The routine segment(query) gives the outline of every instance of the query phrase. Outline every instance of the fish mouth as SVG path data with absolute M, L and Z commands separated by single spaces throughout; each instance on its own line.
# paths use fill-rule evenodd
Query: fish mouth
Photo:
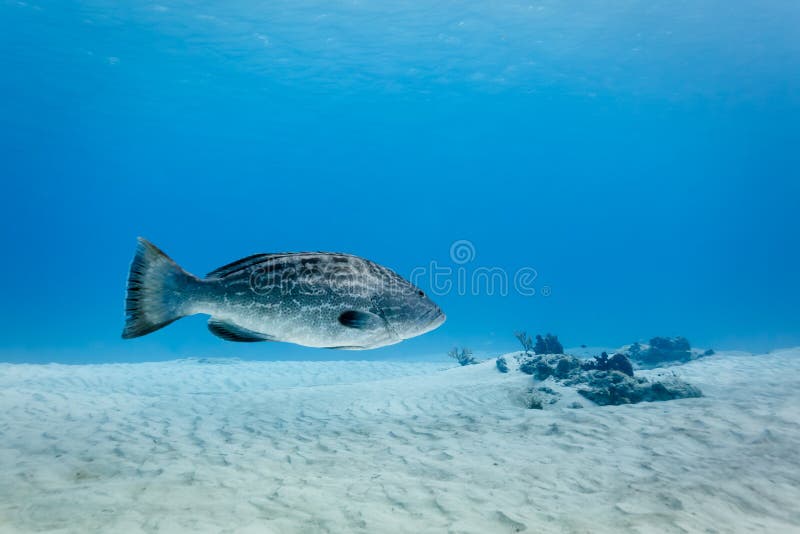
M 437 311 L 425 326 L 422 333 L 426 333 L 431 331 L 437 328 L 443 324 L 446 320 L 446 316 L 441 310 L 437 310 Z

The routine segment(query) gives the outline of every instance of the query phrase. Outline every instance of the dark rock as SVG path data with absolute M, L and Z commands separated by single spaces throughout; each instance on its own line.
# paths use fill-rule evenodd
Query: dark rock
M 599 356 L 595 356 L 594 360 L 590 360 L 582 363 L 582 368 L 585 370 L 597 370 L 608 371 L 608 356 L 606 352 L 602 352 Z
M 534 376 L 539 380 L 545 380 L 554 373 L 554 369 L 550 366 L 544 361 L 541 360 L 535 363 L 535 369 Z
M 522 372 L 526 374 L 533 375 L 536 373 L 536 362 L 530 359 L 528 359 L 521 362 L 519 369 Z
M 636 341 L 628 348 L 627 353 L 628 357 L 632 360 L 637 361 L 641 359 L 641 355 L 643 351 L 642 345 Z
M 624 354 L 620 353 L 616 353 L 615 355 L 611 357 L 608 361 L 608 370 L 621 372 L 633 378 L 634 374 L 632 363 Z
M 556 336 L 549 333 L 547 333 L 544 337 L 540 335 L 536 335 L 536 342 L 534 346 L 534 352 L 537 354 L 563 354 L 563 347 Z
M 661 363 L 678 363 L 690 361 L 692 359 L 691 348 L 687 339 L 681 336 L 672 338 L 658 337 L 650 339 L 650 346 L 647 350 L 641 351 L 637 358 L 642 363 L 648 365 L 657 365 Z
M 533 375 L 538 380 L 544 380 L 551 376 L 560 379 L 565 379 L 581 370 L 581 360 L 573 356 L 560 354 L 547 354 L 543 355 L 538 355 L 525 359 L 520 366 L 520 370 L 525 373 Z
M 553 374 L 556 378 L 563 379 L 567 378 L 575 372 L 581 370 L 581 363 L 577 358 L 565 356 L 558 360 Z
M 635 379 L 617 371 L 610 371 L 595 370 L 584 372 L 579 379 L 573 381 L 573 385 L 579 385 L 578 393 L 599 405 L 616 405 L 640 402 L 639 381 L 644 379 Z
M 644 401 L 661 401 L 685 398 L 701 397 L 702 393 L 698 388 L 676 378 L 672 378 L 665 380 L 652 382 L 649 391 L 645 393 Z
M 631 360 L 645 367 L 656 367 L 663 364 L 667 364 L 684 363 L 702 355 L 698 352 L 693 353 L 689 342 L 686 338 L 678 336 L 673 338 L 665 337 L 655 337 L 651 339 L 649 347 L 645 349 L 639 342 L 633 344 L 626 350 L 625 355 Z
M 704 352 L 703 351 L 703 356 L 711 356 L 715 354 L 715 352 L 713 349 L 709 349 Z
M 699 389 L 675 378 L 667 380 L 651 382 L 644 378 L 634 378 L 618 371 L 596 371 L 587 371 L 578 379 L 573 381 L 573 385 L 580 385 L 578 393 L 599 405 L 614 405 L 669 400 L 681 398 L 698 397 L 702 395 Z
M 498 370 L 502 373 L 508 373 L 509 369 L 508 368 L 507 363 L 504 357 L 499 357 L 496 361 L 496 366 Z
M 596 356 L 594 360 L 583 362 L 582 367 L 583 370 L 617 371 L 621 372 L 629 376 L 633 377 L 633 366 L 629 359 L 624 354 L 618 353 L 610 358 L 608 356 L 604 351 L 600 356 Z
M 622 353 L 609 357 L 605 352 L 590 361 L 583 361 L 571 355 L 555 354 L 535 355 L 521 359 L 520 370 L 531 375 L 538 380 L 545 380 L 551 377 L 563 385 L 575 387 L 583 397 L 600 405 L 615 405 L 701 396 L 700 390 L 674 377 L 654 381 L 634 376 L 633 363 Z M 541 409 L 544 405 L 556 402 L 561 396 L 551 388 L 543 386 L 536 390 L 530 388 L 523 404 L 530 408 Z

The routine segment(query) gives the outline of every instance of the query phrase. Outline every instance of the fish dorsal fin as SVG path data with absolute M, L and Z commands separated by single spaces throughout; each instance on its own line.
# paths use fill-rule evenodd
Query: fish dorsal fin
M 246 268 L 264 261 L 287 255 L 284 253 L 270 253 L 268 254 L 255 254 L 233 262 L 218 268 L 206 275 L 207 278 L 223 278 Z
M 346 261 L 350 258 L 355 258 L 354 256 L 342 253 L 317 251 L 319 252 L 289 252 L 256 254 L 240 259 L 216 269 L 206 275 L 207 278 L 223 278 L 239 272 L 247 268 L 260 263 L 279 258 L 292 257 L 308 259 L 321 256 L 332 257 L 334 262 L 341 261 Z
M 216 336 L 229 341 L 240 342 L 250 342 L 273 341 L 276 339 L 272 336 L 256 332 L 239 326 L 230 322 L 218 319 L 212 317 L 208 322 L 208 328 L 211 333 Z
M 338 319 L 340 323 L 346 327 L 362 330 L 381 327 L 383 324 L 383 320 L 377 315 L 370 312 L 351 310 L 347 310 L 340 315 Z

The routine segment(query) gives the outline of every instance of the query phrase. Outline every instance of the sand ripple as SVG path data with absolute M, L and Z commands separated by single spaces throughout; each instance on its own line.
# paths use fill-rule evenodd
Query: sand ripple
M 237 362 L 193 360 L 150 364 L 73 366 L 0 364 L 0 532 L 352 532 L 707 532 L 800 531 L 800 350 L 764 355 L 718 355 L 671 371 L 704 389 L 705 398 L 628 406 L 568 409 L 565 401 L 549 411 L 524 410 L 516 399 L 531 382 L 529 376 L 496 373 L 493 363 L 443 370 L 443 364 L 374 362 Z

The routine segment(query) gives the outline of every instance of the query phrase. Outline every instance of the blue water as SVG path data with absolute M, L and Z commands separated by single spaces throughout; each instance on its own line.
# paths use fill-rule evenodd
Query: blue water
M 557 333 L 565 345 L 618 345 L 659 335 L 686 335 L 696 346 L 758 350 L 800 344 L 800 226 L 797 215 L 800 187 L 800 4 L 789 0 L 728 2 L 468 2 L 285 2 L 0 2 L 0 246 L 0 361 L 141 361 L 190 356 L 292 359 L 443 357 L 452 344 L 465 345 L 484 355 L 515 349 L 514 330 Z M 255 252 L 327 250 L 360 254 L 410 277 L 416 268 L 451 268 L 451 289 L 441 291 L 426 277 L 420 281 L 449 316 L 437 331 L 378 351 L 346 353 L 271 343 L 236 345 L 209 335 L 203 317 L 189 317 L 141 339 L 122 341 L 126 273 L 139 235 L 147 237 L 195 275 Z M 536 273 L 524 291 L 457 290 L 458 276 L 471 280 L 480 268 L 496 268 L 512 282 L 516 272 Z M 451 257 L 451 246 L 462 239 L 469 261 L 458 263 Z

